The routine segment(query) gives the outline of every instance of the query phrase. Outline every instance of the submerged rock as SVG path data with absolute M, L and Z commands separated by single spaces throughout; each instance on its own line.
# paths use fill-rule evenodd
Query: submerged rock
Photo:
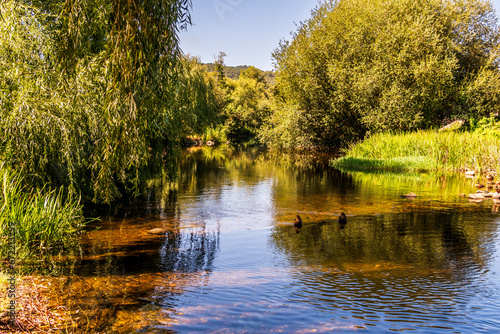
M 150 234 L 161 235 L 166 233 L 167 231 L 165 229 L 159 228 L 153 228 L 155 229 L 148 230 L 147 233 Z
M 480 200 L 484 200 L 486 198 L 484 194 L 482 193 L 472 193 L 471 194 L 470 193 L 468 197 L 469 199 Z

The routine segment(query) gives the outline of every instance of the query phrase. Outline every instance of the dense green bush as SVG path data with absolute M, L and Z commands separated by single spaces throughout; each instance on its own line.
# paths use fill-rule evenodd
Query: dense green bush
M 436 0 L 331 0 L 323 3 L 314 10 L 310 19 L 302 23 L 290 42 L 283 41 L 273 55 L 277 67 L 275 103 L 273 113 L 261 133 L 262 140 L 271 146 L 290 147 L 327 147 L 343 146 L 362 137 L 366 134 L 390 130 L 403 131 L 437 127 L 445 117 L 461 116 L 478 118 L 500 109 L 499 34 L 495 13 L 489 1 L 475 0 L 466 1 Z

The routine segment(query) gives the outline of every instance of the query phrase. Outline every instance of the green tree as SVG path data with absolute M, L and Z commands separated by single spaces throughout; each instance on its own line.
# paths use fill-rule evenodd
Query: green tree
M 258 73 L 258 78 L 253 77 L 251 78 L 245 76 L 243 71 L 239 79 L 233 82 L 228 104 L 226 107 L 225 112 L 228 117 L 226 121 L 227 135 L 228 139 L 236 143 L 247 141 L 254 137 L 268 115 L 270 111 L 270 104 L 269 93 L 262 73 Z
M 494 86 L 499 77 L 498 45 L 500 36 L 491 2 L 476 0 L 465 1 L 417 0 L 341 0 L 327 1 L 313 10 L 312 17 L 301 25 L 290 42 L 283 41 L 273 55 L 277 69 L 276 99 L 273 114 L 260 134 L 263 141 L 272 146 L 291 147 L 338 147 L 363 137 L 366 133 L 390 130 L 409 130 L 436 126 L 446 117 L 452 115 L 484 115 L 499 108 L 500 85 Z
M 186 93 L 201 88 L 199 76 L 183 66 L 192 66 L 181 61 L 177 31 L 190 22 L 188 10 L 190 0 L 151 0 L 139 2 L 131 0 L 33 1 L 7 0 L 0 3 L 0 114 L 0 157 L 14 167 L 39 175 L 39 181 L 68 186 L 74 192 L 81 192 L 97 201 L 109 202 L 124 194 L 137 190 L 140 170 L 156 158 L 170 161 L 175 158 L 179 139 L 186 126 L 195 127 L 193 120 L 205 118 L 211 112 L 200 96 L 194 105 L 186 105 Z
M 242 71 L 241 72 L 239 78 L 246 78 L 255 80 L 256 82 L 263 83 L 265 84 L 266 82 L 264 74 L 261 70 L 258 69 L 253 66 L 251 66 L 246 69 Z

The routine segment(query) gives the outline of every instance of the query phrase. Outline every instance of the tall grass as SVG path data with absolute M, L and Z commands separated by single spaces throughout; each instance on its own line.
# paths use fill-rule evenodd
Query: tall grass
M 227 135 L 226 130 L 222 125 L 218 125 L 215 127 L 212 126 L 207 128 L 204 135 L 203 134 L 203 139 L 206 143 L 208 141 L 212 141 L 218 144 L 223 144 L 227 142 Z
M 29 189 L 23 186 L 23 177 L 18 173 L 0 164 L 0 224 L 2 228 L 0 232 L 0 259 L 3 261 L 7 259 L 10 246 L 9 241 L 13 238 L 9 233 L 9 227 L 13 226 L 15 230 L 16 263 L 20 264 L 33 262 L 46 256 L 63 250 L 75 244 L 81 233 L 85 223 L 82 212 L 82 206 L 79 201 L 72 198 L 64 199 L 62 188 L 58 190 L 40 189 Z
M 489 169 L 499 171 L 500 155 L 500 137 L 484 135 L 478 132 L 465 132 L 421 130 L 416 132 L 398 134 L 394 133 L 380 133 L 372 136 L 360 143 L 355 144 L 348 149 L 345 156 L 332 161 L 331 164 L 336 167 L 348 167 L 355 168 L 400 170 L 404 169 L 417 170 L 437 170 L 450 171 L 462 169 L 472 169 L 478 171 Z

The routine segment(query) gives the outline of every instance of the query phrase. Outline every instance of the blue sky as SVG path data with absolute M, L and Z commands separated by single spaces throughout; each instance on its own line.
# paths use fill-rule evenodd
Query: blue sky
M 290 32 L 297 30 L 295 24 L 310 17 L 311 9 L 317 5 L 318 0 L 192 0 L 193 6 L 191 13 L 193 25 L 180 34 L 181 46 L 184 53 L 200 57 L 202 61 L 206 63 L 214 61 L 214 56 L 221 51 L 226 52 L 225 64 L 230 66 L 245 65 L 252 65 L 263 70 L 273 70 L 271 55 L 272 51 L 278 47 L 280 39 L 290 40 Z M 497 12 L 497 17 L 500 12 L 500 0 L 493 0 L 492 2 Z

